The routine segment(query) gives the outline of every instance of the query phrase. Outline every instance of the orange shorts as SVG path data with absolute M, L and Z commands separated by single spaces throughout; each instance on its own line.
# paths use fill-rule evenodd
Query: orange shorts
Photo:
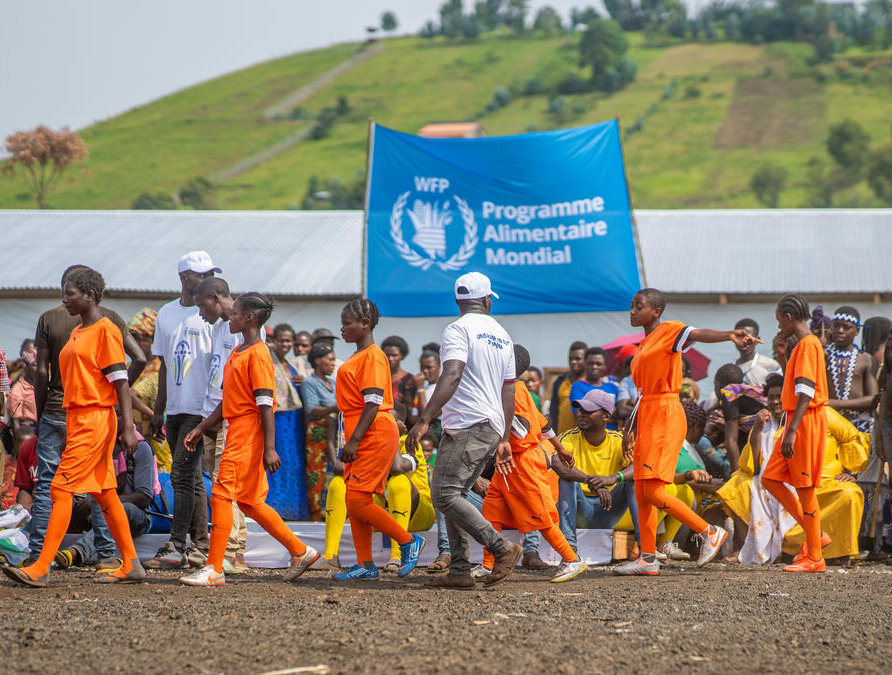
M 230 419 L 217 477 L 211 495 L 249 505 L 264 503 L 268 492 L 268 481 L 263 462 L 264 441 L 259 414 L 248 414 Z
M 388 412 L 379 412 L 361 441 L 354 461 L 344 465 L 344 477 L 347 489 L 356 491 L 383 494 L 393 461 L 399 448 L 399 432 L 394 417 Z M 359 415 L 345 419 L 345 438 L 349 439 L 359 419 Z
M 558 514 L 550 475 L 557 475 L 549 471 L 545 455 L 540 448 L 532 448 L 522 453 L 513 455 L 515 470 L 506 477 L 499 474 L 494 474 L 483 503 L 482 514 L 489 522 L 501 524 L 503 528 L 515 529 L 522 533 L 547 529 L 558 522 Z M 560 461 L 556 458 L 552 461 Z
M 637 416 L 637 430 L 633 458 L 633 475 L 636 480 L 658 479 L 665 483 L 673 483 L 679 455 L 687 432 L 687 423 L 683 408 L 677 394 L 664 394 L 642 396 Z
M 808 408 L 797 430 L 793 446 L 793 456 L 789 459 L 784 458 L 781 452 L 782 435 L 778 436 L 763 473 L 763 478 L 784 482 L 796 488 L 818 487 L 821 481 L 827 432 L 827 424 L 826 413 L 820 408 Z
M 66 416 L 66 444 L 57 470 L 51 486 L 75 494 L 91 493 L 95 494 L 104 490 L 117 488 L 117 481 L 113 463 L 113 451 L 117 433 L 117 419 L 113 407 L 92 406 L 67 409 Z

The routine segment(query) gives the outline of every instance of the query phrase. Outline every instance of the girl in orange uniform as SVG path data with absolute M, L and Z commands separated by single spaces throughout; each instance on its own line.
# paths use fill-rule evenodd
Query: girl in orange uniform
M 46 587 L 49 575 L 49 568 L 69 526 L 74 494 L 90 493 L 99 504 L 123 559 L 121 567 L 96 578 L 99 583 L 133 583 L 144 579 L 146 575 L 137 557 L 125 511 L 117 495 L 117 481 L 113 463 L 113 452 L 117 431 L 117 421 L 114 405 L 119 404 L 123 424 L 122 445 L 130 456 L 137 448 L 121 331 L 108 319 L 101 316 L 99 306 L 105 289 L 103 277 L 93 269 L 83 267 L 69 273 L 65 281 L 62 302 L 71 315 L 80 314 L 82 322 L 72 332 L 59 357 L 59 366 L 63 381 L 67 428 L 66 446 L 50 489 L 52 505 L 45 541 L 36 563 L 24 568 L 3 567 L 2 571 L 9 577 L 25 586 Z
M 697 563 L 700 567 L 712 560 L 727 537 L 727 532 L 721 527 L 711 526 L 681 501 L 667 492 L 664 486 L 674 482 L 676 464 L 687 432 L 686 418 L 679 397 L 682 378 L 682 354 L 697 341 L 711 343 L 731 341 L 741 349 L 761 341 L 749 335 L 745 330 L 719 331 L 692 328 L 678 321 L 659 322 L 666 304 L 662 291 L 646 287 L 633 296 L 630 312 L 630 325 L 644 328 L 645 335 L 631 363 L 632 377 L 640 393 L 636 409 L 627 422 L 623 441 L 625 458 L 632 461 L 641 539 L 641 555 L 635 560 L 618 566 L 615 571 L 622 575 L 655 575 L 659 573 L 659 564 L 655 557 L 656 533 L 659 509 L 687 525 L 702 538 L 703 542 Z
M 784 507 L 802 527 L 806 534 L 806 542 L 792 564 L 783 569 L 788 572 L 826 572 L 826 564 L 820 550 L 831 543 L 829 536 L 821 532 L 819 506 L 815 491 L 821 480 L 827 431 L 827 417 L 822 409 L 829 399 L 823 346 L 818 338 L 811 333 L 808 321 L 811 316 L 806 298 L 797 294 L 783 296 L 777 306 L 776 315 L 780 332 L 784 338 L 795 337 L 798 341 L 786 363 L 781 398 L 782 407 L 787 420 L 785 429 L 778 439 L 762 475 L 762 484 Z M 784 482 L 795 487 L 798 499 L 787 489 Z
M 410 533 L 396 523 L 387 511 L 373 502 L 373 494 L 383 494 L 390 469 L 399 446 L 399 434 L 396 423 L 390 412 L 393 407 L 390 367 L 384 352 L 374 343 L 373 330 L 378 323 L 379 313 L 374 303 L 365 298 L 348 303 L 341 312 L 341 333 L 345 342 L 356 344 L 357 350 L 338 370 L 335 390 L 338 408 L 343 415 L 345 443 L 339 457 L 344 463 L 344 478 L 346 485 L 346 503 L 358 564 L 332 576 L 337 580 L 378 579 L 378 571 L 372 559 L 372 532 L 375 528 L 399 543 L 401 556 L 398 576 L 407 576 L 416 565 L 425 541 L 420 535 Z
M 229 423 L 225 444 L 212 494 L 212 519 L 209 554 L 206 566 L 194 574 L 179 578 L 182 584 L 194 586 L 220 586 L 225 584 L 222 565 L 233 520 L 232 502 L 237 502 L 240 510 L 258 523 L 287 549 L 292 557 L 290 566 L 284 577 L 285 581 L 294 581 L 319 558 L 319 553 L 296 537 L 276 511 L 264 502 L 269 491 L 266 470 L 273 474 L 282 464 L 275 450 L 275 385 L 274 368 L 270 352 L 261 336 L 261 330 L 274 308 L 270 300 L 258 293 L 247 293 L 238 297 L 233 304 L 229 331 L 242 333 L 245 342 L 230 353 L 224 368 L 223 379 L 223 399 L 214 412 L 189 433 L 184 442 L 187 449 L 192 452 L 207 431 L 219 425 L 224 417 Z
M 557 583 L 571 580 L 587 570 L 586 563 L 569 544 L 558 526 L 559 519 L 556 504 L 556 492 L 553 488 L 551 477 L 557 478 L 558 474 L 549 472 L 550 468 L 560 471 L 560 477 L 581 483 L 589 477 L 578 470 L 566 467 L 559 458 L 547 457 L 540 443 L 546 436 L 554 447 L 566 453 L 545 418 L 536 406 L 530 391 L 520 377 L 529 369 L 530 357 L 528 350 L 520 344 L 514 344 L 516 379 L 515 386 L 515 413 L 510 442 L 515 469 L 510 475 L 495 476 L 490 484 L 483 502 L 482 513 L 498 533 L 504 528 L 515 529 L 522 533 L 538 531 L 561 557 L 563 561 L 551 581 Z M 489 570 L 493 569 L 494 557 L 484 548 L 483 568 Z

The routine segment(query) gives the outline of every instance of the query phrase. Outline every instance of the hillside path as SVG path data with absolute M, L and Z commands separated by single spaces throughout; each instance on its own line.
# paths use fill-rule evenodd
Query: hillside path
M 268 121 L 288 112 L 296 106 L 306 100 L 320 89 L 361 63 L 383 52 L 384 44 L 378 43 L 358 52 L 341 63 L 268 108 L 263 113 L 263 120 Z

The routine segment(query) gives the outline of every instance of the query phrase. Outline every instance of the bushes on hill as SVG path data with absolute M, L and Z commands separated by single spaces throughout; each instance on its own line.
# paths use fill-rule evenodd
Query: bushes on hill
M 761 204 L 769 208 L 777 208 L 779 204 L 779 198 L 786 182 L 787 172 L 784 168 L 772 163 L 766 163 L 759 167 L 752 175 L 750 182 L 750 187 Z

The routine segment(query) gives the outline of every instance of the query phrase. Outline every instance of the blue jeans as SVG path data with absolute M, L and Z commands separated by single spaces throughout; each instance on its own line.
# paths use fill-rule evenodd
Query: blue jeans
M 66 440 L 66 415 L 63 411 L 57 413 L 49 412 L 43 414 L 39 422 L 38 439 L 36 447 L 37 463 L 37 474 L 33 494 L 32 519 L 28 525 L 29 543 L 32 557 L 36 558 L 40 553 L 43 545 L 51 509 L 50 487 L 61 459 Z
M 577 543 L 576 527 L 595 529 L 613 529 L 628 509 L 632 519 L 637 539 L 639 535 L 637 502 L 635 497 L 633 481 L 625 481 L 614 486 L 611 491 L 612 503 L 610 510 L 605 510 L 597 497 L 587 495 L 583 492 L 581 484 L 560 479 L 559 484 L 558 510 L 561 530 L 570 545 L 575 548 Z
M 438 550 L 439 554 L 450 555 L 450 549 L 445 517 L 441 511 L 436 511 L 436 522 L 438 530 L 437 538 Z M 478 494 L 472 490 L 468 494 L 466 498 L 477 510 L 482 512 L 483 498 Z
M 96 508 L 96 504 L 94 499 L 94 508 L 91 514 L 93 528 L 76 541 L 71 547 L 77 549 L 83 562 L 94 560 L 105 561 L 115 557 L 116 548 L 100 509 Z M 128 520 L 131 534 L 134 538 L 146 533 L 149 529 L 151 524 L 151 518 L 148 513 L 132 503 L 124 502 L 123 506 Z

